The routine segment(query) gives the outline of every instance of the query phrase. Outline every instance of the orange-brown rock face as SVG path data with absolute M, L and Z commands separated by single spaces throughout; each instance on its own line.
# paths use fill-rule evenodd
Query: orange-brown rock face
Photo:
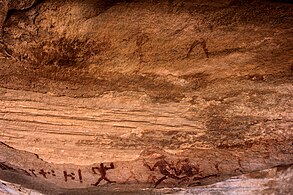
M 286 177 L 291 177 L 293 159 L 292 102 L 292 25 L 292 5 L 286 2 L 274 1 L 124 1 L 77 0 L 55 1 L 39 1 L 30 9 L 23 11 L 12 11 L 6 20 L 4 28 L 4 42 L 12 58 L 0 58 L 0 179 L 18 184 L 47 193 L 82 193 L 68 190 L 79 188 L 103 191 L 107 187 L 123 189 L 130 186 L 136 189 L 171 187 L 192 187 L 194 191 L 208 188 L 193 188 L 207 185 L 232 186 L 233 182 L 214 184 L 234 176 L 244 181 L 247 175 L 266 169 L 274 170 L 286 165 Z M 254 193 L 273 193 L 264 187 Z M 279 186 L 286 186 L 285 180 L 275 179 Z M 283 171 L 276 173 L 276 178 L 282 177 Z M 270 186 L 261 179 L 262 185 Z M 247 180 L 247 185 L 252 185 L 251 180 Z M 245 188 L 238 183 L 240 190 Z

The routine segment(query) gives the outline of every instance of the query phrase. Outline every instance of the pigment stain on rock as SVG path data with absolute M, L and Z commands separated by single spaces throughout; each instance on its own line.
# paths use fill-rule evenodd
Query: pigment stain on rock
M 5 52 L 11 55 L 0 57 L 0 141 L 6 144 L 0 144 L 0 179 L 22 184 L 30 188 L 55 189 L 60 193 L 79 194 L 85 189 L 100 193 L 117 188 L 126 193 L 125 187 L 138 191 L 145 188 L 182 187 L 192 187 L 195 192 L 204 192 L 209 184 L 225 193 L 232 192 L 226 186 L 238 185 L 240 190 L 254 188 L 251 179 L 257 179 L 260 184 L 257 193 L 271 193 L 275 185 L 277 192 L 286 192 L 279 186 L 291 186 L 280 178 L 292 174 L 292 61 L 289 54 L 292 50 L 291 27 L 292 4 L 282 1 L 233 1 L 229 0 L 215 1 L 139 1 L 71 0 L 59 1 L 50 0 L 37 2 L 25 10 L 11 10 L 6 17 L 8 8 L 1 12 L 0 20 L 3 20 L 3 40 Z M 279 179 L 272 183 L 267 182 L 271 176 Z M 32 187 L 29 183 L 39 184 Z

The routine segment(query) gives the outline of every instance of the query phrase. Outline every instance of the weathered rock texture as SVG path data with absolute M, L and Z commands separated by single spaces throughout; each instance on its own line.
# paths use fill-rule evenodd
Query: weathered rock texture
M 238 175 L 293 163 L 292 68 L 292 5 L 284 2 L 266 1 L 129 1 L 69 0 L 60 1 L 47 0 L 38 2 L 34 7 L 24 11 L 11 11 L 4 25 L 4 42 L 13 57 L 0 59 L 0 136 L 1 146 L 0 157 L 1 179 L 5 180 L 7 170 L 42 183 L 49 182 L 62 188 L 80 188 L 104 185 L 108 179 L 117 183 L 112 185 L 133 185 L 137 187 L 172 187 L 206 185 Z M 38 157 L 19 150 L 37 153 Z
M 5 55 L 9 54 L 6 49 L 6 45 L 4 44 L 3 35 L 3 27 L 6 19 L 8 15 L 9 10 L 22 10 L 30 8 L 35 2 L 35 0 L 0 0 L 0 50 L 2 55 L 2 53 Z

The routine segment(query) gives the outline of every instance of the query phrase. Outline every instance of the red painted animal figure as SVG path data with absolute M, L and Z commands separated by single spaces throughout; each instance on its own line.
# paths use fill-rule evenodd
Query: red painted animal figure
M 155 188 L 163 181 L 169 178 L 176 179 L 174 180 L 178 180 L 182 179 L 181 177 L 177 176 L 175 172 L 175 168 L 173 164 L 168 162 L 164 159 L 161 159 L 155 163 L 152 168 L 145 160 L 144 162 L 144 166 L 148 168 L 151 171 L 155 171 L 156 168 L 158 168 L 158 169 L 163 176 L 157 181 L 156 181 L 154 186 Z
M 6 19 L 8 11 L 11 10 L 23 10 L 31 7 L 36 1 L 37 0 L 0 0 L 0 53 L 1 53 L 7 56 L 8 55 L 9 57 L 9 53 L 6 51 L 6 47 L 3 40 L 3 29 L 4 23 Z

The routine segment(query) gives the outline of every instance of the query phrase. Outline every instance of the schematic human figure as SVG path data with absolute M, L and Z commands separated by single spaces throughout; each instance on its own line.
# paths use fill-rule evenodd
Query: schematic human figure
M 100 166 L 101 167 L 92 167 L 92 170 L 94 174 L 99 174 L 94 170 L 98 170 L 100 174 L 100 178 L 98 180 L 95 184 L 91 184 L 94 186 L 98 186 L 101 181 L 104 180 L 108 182 L 109 183 L 115 183 L 115 181 L 110 181 L 106 176 L 106 174 L 107 170 L 112 169 L 114 169 L 115 168 L 113 163 L 110 163 L 110 166 L 108 167 L 103 164 L 105 163 L 101 163 Z

